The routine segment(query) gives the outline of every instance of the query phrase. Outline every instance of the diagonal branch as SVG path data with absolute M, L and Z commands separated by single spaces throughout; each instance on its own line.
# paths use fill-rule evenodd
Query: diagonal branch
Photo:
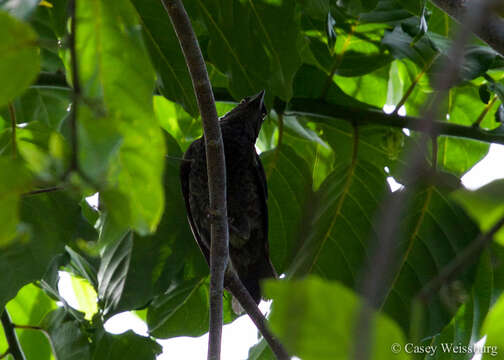
M 271 332 L 267 326 L 267 320 L 261 312 L 250 294 L 234 271 L 231 269 L 226 272 L 226 281 L 227 287 L 235 298 L 237 299 L 242 307 L 247 313 L 258 329 L 272 350 L 278 360 L 289 360 L 290 358 L 285 348 Z
M 19 342 L 16 334 L 14 326 L 11 321 L 10 317 L 7 311 L 7 309 L 3 309 L 1 317 L 1 321 L 4 331 L 5 335 L 8 345 L 8 353 L 16 360 L 24 360 L 26 359 Z
M 228 227 L 226 193 L 226 174 L 223 142 L 215 105 L 214 98 L 205 63 L 196 37 L 187 14 L 181 0 L 161 0 L 169 15 L 178 38 L 190 73 L 200 112 L 202 119 L 206 149 L 210 212 L 213 219 L 211 230 L 210 275 L 210 315 L 208 359 L 216 360 L 220 359 L 222 328 L 223 289 L 224 275 L 228 259 Z

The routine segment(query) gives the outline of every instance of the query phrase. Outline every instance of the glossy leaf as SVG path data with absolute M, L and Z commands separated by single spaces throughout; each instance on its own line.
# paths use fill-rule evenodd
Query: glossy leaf
M 348 358 L 354 351 L 354 330 L 362 303 L 359 297 L 349 289 L 336 282 L 332 283 L 324 281 L 316 277 L 309 277 L 303 280 L 293 281 L 268 281 L 265 286 L 266 294 L 274 299 L 274 306 L 270 319 L 272 329 L 291 353 L 307 360 L 314 359 L 341 359 Z M 372 334 L 370 352 L 372 359 L 389 359 L 391 355 L 391 346 L 397 343 L 400 347 L 406 343 L 404 335 L 398 325 L 389 318 L 379 313 L 371 313 Z M 406 360 L 410 357 L 404 352 L 400 352 L 393 357 Z M 338 319 L 338 321 L 328 321 L 328 319 Z
M 0 11 L 0 43 L 0 76 L 3 80 L 0 90 L 0 107 L 2 107 L 19 95 L 25 90 L 35 78 L 39 70 L 40 64 L 39 53 L 39 49 L 37 45 L 37 35 L 30 26 L 12 17 L 3 11 Z
M 454 199 L 460 204 L 461 204 L 468 213 L 479 225 L 482 231 L 489 231 L 504 215 L 504 205 L 503 201 L 504 193 L 504 180 L 497 180 L 474 191 L 463 189 L 459 190 L 453 194 Z M 501 229 L 495 236 L 495 238 L 500 244 L 504 244 L 504 229 Z
M 77 52 L 81 59 L 79 72 L 82 79 L 85 96 L 94 99 L 92 108 L 83 115 L 83 124 L 88 128 L 89 136 L 80 139 L 85 149 L 106 147 L 106 156 L 101 155 L 99 161 L 89 164 L 89 174 L 98 182 L 104 181 L 100 174 L 106 173 L 106 189 L 101 193 L 103 202 L 110 210 L 110 215 L 125 224 L 129 224 L 137 231 L 144 234 L 154 231 L 161 217 L 164 199 L 161 180 L 162 176 L 164 148 L 163 139 L 154 116 L 152 105 L 153 72 L 149 61 L 135 31 L 135 11 L 127 1 L 114 2 L 113 6 L 108 1 L 96 0 L 91 3 L 78 3 L 77 13 L 79 18 L 77 33 Z M 80 158 L 85 157 L 87 153 L 81 151 Z
M 13 297 L 21 287 L 28 283 L 42 278 L 53 257 L 64 250 L 65 244 L 82 236 L 82 229 L 90 226 L 82 217 L 80 207 L 76 201 L 63 192 L 56 192 L 24 197 L 20 207 L 20 218 L 24 227 L 18 236 L 17 241 L 4 248 L 0 254 L 0 271 L 9 281 L 1 282 L 0 305 L 4 304 Z

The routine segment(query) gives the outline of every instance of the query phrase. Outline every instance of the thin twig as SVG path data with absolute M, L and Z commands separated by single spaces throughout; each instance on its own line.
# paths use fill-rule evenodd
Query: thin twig
M 212 214 L 210 262 L 210 314 L 208 359 L 215 360 L 220 360 L 222 329 L 223 290 L 224 274 L 229 257 L 228 240 L 228 228 L 226 190 L 226 174 L 223 141 L 219 124 L 212 90 L 202 53 L 187 14 L 181 0 L 161 0 L 169 16 L 178 38 L 189 70 L 202 119 L 205 141 L 208 180 L 210 213 Z
M 12 146 L 12 157 L 15 159 L 17 156 L 17 149 L 16 130 L 17 126 L 15 109 L 12 103 L 8 103 L 8 107 L 11 120 L 11 126 Z
M 272 350 L 278 360 L 289 360 L 290 358 L 286 350 L 276 337 L 271 332 L 267 326 L 267 320 L 261 312 L 250 294 L 236 274 L 231 268 L 226 273 L 226 285 L 232 294 L 239 302 L 242 307 L 254 323 Z
M 437 143 L 438 138 L 437 136 L 433 136 L 431 137 L 432 149 L 432 170 L 435 171 L 436 171 L 437 167 L 438 149 L 438 141 Z
M 420 73 L 418 73 L 414 80 L 400 100 L 391 114 L 396 115 L 400 109 L 406 102 L 410 96 L 420 80 L 423 76 L 430 68 L 436 59 L 437 59 L 438 55 L 436 55 L 424 66 Z
M 5 308 L 2 313 L 1 317 L 1 321 L 4 331 L 8 345 L 8 351 L 12 357 L 16 360 L 24 360 L 26 359 L 19 342 L 9 315 L 6 308 Z
M 21 195 L 26 196 L 36 195 L 39 194 L 52 192 L 59 191 L 63 191 L 65 188 L 61 186 L 55 186 L 53 187 L 46 188 L 30 191 Z
M 69 39 L 69 44 L 72 78 L 73 92 L 70 119 L 71 156 L 71 159 L 69 172 L 75 171 L 79 171 L 78 156 L 78 144 L 77 121 L 78 103 L 81 96 L 81 89 L 79 80 L 77 56 L 76 51 L 76 25 L 77 21 L 76 16 L 76 0 L 70 0 L 68 5 L 69 7 L 69 13 L 71 20 Z
M 502 217 L 488 232 L 481 234 L 473 241 L 449 263 L 443 267 L 437 276 L 423 287 L 416 297 L 426 304 L 429 301 L 433 294 L 437 292 L 442 286 L 454 278 L 462 269 L 466 268 L 477 260 L 479 252 L 490 244 L 494 236 L 504 225 L 504 217 Z
M 495 103 L 498 97 L 499 96 L 495 95 L 494 96 L 491 100 L 485 107 L 472 126 L 475 127 L 480 127 L 480 125 L 483 120 L 488 113 L 491 108 Z

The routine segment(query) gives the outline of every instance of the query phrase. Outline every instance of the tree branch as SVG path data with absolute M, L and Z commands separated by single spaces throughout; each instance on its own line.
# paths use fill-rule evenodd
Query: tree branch
M 236 274 L 231 268 L 226 273 L 226 283 L 227 287 L 235 298 L 237 299 L 242 307 L 247 313 L 271 348 L 278 360 L 289 360 L 290 358 L 287 352 L 283 346 L 275 336 L 271 332 L 267 326 L 267 320 L 261 312 L 250 294 Z
M 78 73 L 78 68 L 75 39 L 76 39 L 76 0 L 69 0 L 69 11 L 71 19 L 71 27 L 69 37 L 69 45 L 72 76 L 73 93 L 73 98 L 70 117 L 70 130 L 71 146 L 72 146 L 70 167 L 69 171 L 78 171 L 79 168 L 78 163 L 78 145 L 77 122 L 78 103 L 81 96 L 81 90 Z
M 442 286 L 448 282 L 464 268 L 473 263 L 478 257 L 478 253 L 490 244 L 494 236 L 504 225 L 504 217 L 502 217 L 488 232 L 481 234 L 450 262 L 446 266 L 442 268 L 437 277 L 432 280 L 425 285 L 418 294 L 417 298 L 426 304 L 430 300 L 431 296 L 439 290 Z
M 408 116 L 403 117 L 398 115 L 386 114 L 378 109 L 365 109 L 355 108 L 339 105 L 326 103 L 313 99 L 295 98 L 291 100 L 288 108 L 289 114 L 296 115 L 309 116 L 324 119 L 340 119 L 352 122 L 358 125 L 364 125 L 375 124 L 400 128 L 407 128 L 411 130 L 430 133 L 433 131 L 438 135 L 460 137 L 492 143 L 504 144 L 504 133 L 486 130 L 476 127 L 460 125 L 445 121 L 432 120 L 433 129 L 427 129 L 420 118 Z
M 481 39 L 502 55 L 504 56 L 504 20 L 490 9 L 485 9 L 486 10 L 484 21 L 477 22 L 471 30 Z M 431 0 L 432 3 L 445 12 L 457 21 L 465 26 L 467 25 L 466 21 L 469 8 L 474 1 L 456 0 Z
M 19 342 L 9 315 L 6 308 L 5 308 L 2 313 L 1 317 L 1 321 L 4 331 L 8 345 L 8 351 L 12 356 L 16 360 L 24 360 L 26 359 Z
M 368 109 L 354 108 L 342 105 L 328 103 L 317 99 L 295 98 L 290 101 L 287 110 L 288 114 L 330 119 L 340 119 L 349 121 L 359 125 L 363 125 L 376 124 L 400 128 L 406 128 L 416 131 L 422 131 L 421 120 L 422 119 L 410 116 L 400 116 L 396 114 L 385 114 L 379 109 L 370 108 Z M 504 133 L 479 129 L 476 125 L 470 126 L 464 126 L 441 120 L 438 120 L 433 122 L 438 135 L 459 137 L 491 143 L 504 144 Z M 40 74 L 35 86 L 46 86 L 67 87 L 64 77 L 56 73 L 40 73 Z M 218 88 L 214 91 L 217 101 L 230 102 L 236 102 L 226 89 Z M 489 108 L 485 111 L 485 115 L 491 109 Z
M 202 120 L 204 133 L 206 151 L 210 210 L 213 219 L 211 231 L 210 272 L 210 315 L 208 359 L 216 360 L 220 359 L 222 328 L 223 289 L 224 275 L 228 260 L 228 230 L 226 188 L 226 174 L 223 142 L 212 90 L 205 64 L 198 42 L 191 25 L 190 20 L 185 10 L 181 0 L 161 0 L 169 15 L 179 41 L 190 73 Z

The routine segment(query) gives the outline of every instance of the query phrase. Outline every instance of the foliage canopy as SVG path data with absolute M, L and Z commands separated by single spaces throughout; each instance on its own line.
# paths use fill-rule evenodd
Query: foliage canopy
M 454 258 L 504 216 L 504 181 L 496 181 L 474 192 L 460 186 L 460 177 L 485 156 L 491 143 L 503 144 L 504 58 L 474 37 L 464 46 L 460 71 L 434 115 L 437 132 L 429 143 L 415 182 L 403 177 L 412 152 L 420 151 L 423 112 L 441 92 L 438 80 L 456 61 L 450 55 L 459 26 L 443 12 L 422 0 L 303 1 L 277 0 L 198 0 L 185 2 L 204 55 L 221 116 L 242 98 L 265 88 L 269 113 L 257 143 L 268 179 L 269 234 L 272 262 L 289 280 L 264 283 L 266 295 L 274 299 L 270 325 L 292 354 L 305 359 L 340 359 L 352 355 L 356 315 L 362 301 L 358 290 L 379 236 L 379 214 L 392 194 L 387 182 L 391 176 L 411 193 L 406 210 L 399 217 L 391 274 L 381 286 L 380 307 L 374 312 L 372 359 L 389 359 L 391 343 L 472 345 L 486 334 L 488 345 L 504 346 L 501 329 L 504 280 L 504 230 L 499 231 L 489 247 L 472 255 L 474 261 L 465 265 L 423 305 L 417 302 L 418 292 L 441 273 Z M 161 349 L 154 339 L 200 335 L 208 331 L 208 268 L 193 239 L 186 221 L 178 176 L 180 156 L 202 132 L 191 81 L 175 34 L 160 0 L 77 0 L 75 23 L 77 68 L 71 69 L 68 0 L 4 0 L 0 2 L 0 252 L 0 309 L 6 308 L 15 325 L 29 325 L 39 330 L 17 329 L 23 351 L 29 359 L 154 359 Z M 104 322 L 121 311 L 137 311 L 148 323 L 149 339 L 130 332 L 114 336 L 103 329 Z M 75 310 L 64 301 L 58 288 L 59 272 L 70 272 L 80 308 Z M 250 359 L 272 359 L 270 351 L 262 341 L 250 350 Z M 234 321 L 229 294 L 225 295 L 224 322 Z M 99 192 L 99 209 L 89 205 L 85 198 Z M 73 93 L 73 71 L 80 79 L 80 94 Z M 434 359 L 453 358 L 453 354 L 438 351 Z M 6 339 L 0 336 L 0 354 L 8 348 Z M 75 148 L 78 167 L 71 162 Z

